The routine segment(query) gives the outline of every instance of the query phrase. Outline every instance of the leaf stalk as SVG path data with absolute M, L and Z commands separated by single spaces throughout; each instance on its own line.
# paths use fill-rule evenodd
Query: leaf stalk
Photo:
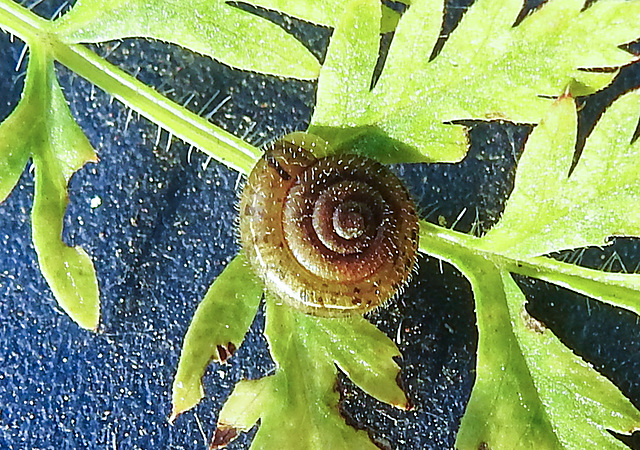
M 17 36 L 28 43 L 42 43 L 43 35 L 47 35 L 47 43 L 53 58 L 71 70 L 103 90 L 173 135 L 198 148 L 214 159 L 241 173 L 247 174 L 261 155 L 260 150 L 167 98 L 82 45 L 65 43 L 57 37 L 51 22 L 41 18 L 24 7 L 10 0 L 0 0 L 0 27 Z

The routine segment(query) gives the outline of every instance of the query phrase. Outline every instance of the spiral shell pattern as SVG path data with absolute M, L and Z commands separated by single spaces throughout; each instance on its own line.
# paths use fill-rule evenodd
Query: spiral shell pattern
M 371 159 L 353 154 L 329 155 L 324 141 L 310 134 L 294 133 L 272 144 L 250 174 L 242 195 L 240 207 L 240 229 L 242 245 L 248 260 L 271 293 L 301 311 L 318 316 L 335 317 L 365 313 L 383 304 L 399 292 L 407 282 L 415 265 L 418 240 L 418 221 L 414 205 L 406 189 L 397 177 L 383 165 Z

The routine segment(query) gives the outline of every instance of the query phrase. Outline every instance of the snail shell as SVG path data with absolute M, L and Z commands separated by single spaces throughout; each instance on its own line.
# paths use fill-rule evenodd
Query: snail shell
M 353 154 L 329 155 L 325 141 L 311 134 L 295 133 L 277 141 L 270 146 L 251 172 L 243 192 L 240 207 L 240 229 L 242 245 L 249 261 L 270 292 L 297 309 L 313 315 L 333 317 L 365 313 L 384 303 L 398 293 L 407 282 L 415 265 L 418 240 L 418 221 L 414 205 L 406 189 L 395 175 L 383 165 L 371 159 Z

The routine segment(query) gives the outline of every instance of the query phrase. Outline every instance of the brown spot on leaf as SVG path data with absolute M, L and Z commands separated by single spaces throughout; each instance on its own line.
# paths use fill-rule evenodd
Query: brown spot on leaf
M 507 119 L 505 118 L 507 117 L 504 113 L 497 111 L 493 112 L 490 112 L 485 114 L 485 118 L 491 120 Z
M 542 322 L 533 317 L 523 308 L 522 314 L 521 315 L 524 322 L 526 328 L 538 334 L 543 334 L 547 329 L 546 325 Z
M 490 450 L 489 444 L 485 442 L 481 442 L 478 446 L 477 450 Z
M 400 388 L 405 394 L 406 402 L 405 404 L 395 405 L 396 406 L 407 411 L 411 411 L 415 408 L 411 401 L 411 399 L 406 395 L 407 391 L 404 381 L 402 377 L 402 373 L 403 372 L 399 371 L 396 376 L 395 380 L 397 384 Z
M 231 342 L 227 342 L 226 346 L 222 345 L 217 345 L 216 349 L 218 354 L 218 360 L 222 363 L 226 362 L 236 351 L 236 346 Z
M 212 450 L 226 447 L 226 446 L 239 435 L 237 429 L 223 424 L 219 424 L 216 430 L 213 438 L 209 446 L 209 450 Z

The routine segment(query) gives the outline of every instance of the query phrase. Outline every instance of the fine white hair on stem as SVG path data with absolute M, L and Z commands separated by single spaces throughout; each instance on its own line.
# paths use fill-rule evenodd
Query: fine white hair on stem
M 56 9 L 52 15 L 51 20 L 55 20 L 69 4 L 69 3 L 70 2 L 66 1 Z
M 198 115 L 202 115 L 207 108 L 213 103 L 218 96 L 220 92 L 218 89 L 205 103 L 198 111 Z
M 27 52 L 28 48 L 27 44 L 23 45 L 18 59 L 14 68 L 15 72 L 19 72 Z
M 231 97 L 232 96 L 228 95 L 222 99 L 210 112 L 203 116 L 206 120 L 209 120 L 216 113 L 228 102 L 231 100 Z
M 29 10 L 32 10 L 43 2 L 45 0 L 37 0 L 26 8 Z
M 455 229 L 455 227 L 462 218 L 466 213 L 467 211 L 467 207 L 464 207 L 460 213 L 458 215 L 452 224 L 450 228 L 451 229 Z

